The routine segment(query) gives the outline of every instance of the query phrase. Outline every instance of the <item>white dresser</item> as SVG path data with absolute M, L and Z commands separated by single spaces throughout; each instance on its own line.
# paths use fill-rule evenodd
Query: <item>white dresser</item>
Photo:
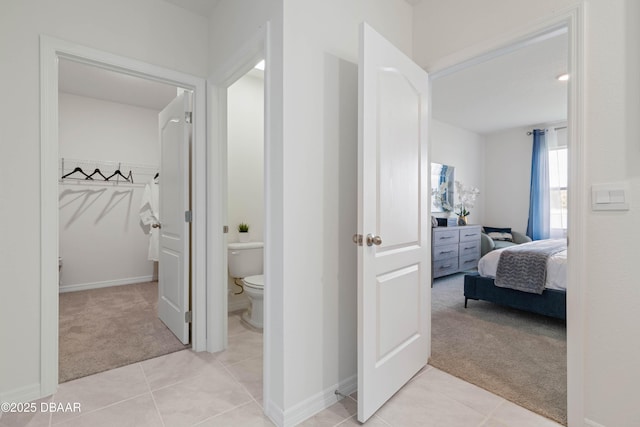
M 432 229 L 432 273 L 434 278 L 436 278 L 462 271 L 470 270 L 476 268 L 481 254 L 481 225 L 468 225 L 464 226 L 436 227 Z

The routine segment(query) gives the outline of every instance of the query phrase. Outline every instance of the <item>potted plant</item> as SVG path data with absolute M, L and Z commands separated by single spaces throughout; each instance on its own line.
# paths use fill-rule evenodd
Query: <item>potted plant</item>
M 459 203 L 455 205 L 455 208 L 459 210 L 455 213 L 458 215 L 458 225 L 462 226 L 467 224 L 467 216 L 470 215 L 470 211 L 467 208 L 473 207 L 476 199 L 480 192 L 477 187 L 467 187 L 458 181 L 455 181 L 456 191 L 457 195 L 459 199 Z
M 250 242 L 249 225 L 243 222 L 238 225 L 238 231 L 239 241 L 243 243 Z

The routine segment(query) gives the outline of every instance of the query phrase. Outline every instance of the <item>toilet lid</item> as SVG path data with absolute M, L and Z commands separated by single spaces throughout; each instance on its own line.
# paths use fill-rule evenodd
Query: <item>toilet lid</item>
M 264 286 L 264 276 L 262 275 L 256 275 L 252 276 L 249 276 L 243 279 L 246 285 L 251 286 L 249 287 L 263 288 Z

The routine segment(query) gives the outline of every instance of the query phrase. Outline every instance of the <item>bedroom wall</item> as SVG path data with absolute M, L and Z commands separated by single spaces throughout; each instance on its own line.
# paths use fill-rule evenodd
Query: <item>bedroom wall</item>
M 532 127 L 520 127 L 486 135 L 485 152 L 485 221 L 483 225 L 499 227 L 510 227 L 514 230 L 522 233 L 526 232 L 528 218 L 532 147 L 532 137 L 526 134 Z
M 40 90 L 39 35 L 45 34 L 87 46 L 199 76 L 207 76 L 208 21 L 161 0 L 115 0 L 107 2 L 99 0 L 68 0 L 61 2 L 31 0 L 3 2 L 0 18 L 0 56 L 4 59 L 0 71 L 0 90 L 4 100 L 0 105 L 0 158 L 4 159 L 0 172 L 0 181 L 11 184 L 0 186 L 0 220 L 3 242 L 0 246 L 0 341 L 9 345 L 2 345 L 2 362 L 0 366 L 0 400 L 26 401 L 40 394 L 40 210 Z M 15 319 L 20 319 L 20 330 L 15 328 Z
M 485 177 L 488 168 L 484 161 L 485 155 L 485 137 L 470 131 L 437 120 L 431 119 L 431 162 L 441 163 L 455 167 L 455 180 L 466 186 L 474 186 L 480 188 L 480 193 L 473 208 L 467 209 L 472 212 L 468 220 L 473 224 L 484 224 L 486 215 L 488 190 Z M 443 217 L 443 213 L 433 213 L 437 217 Z
M 465 51 L 490 42 L 497 36 L 520 30 L 550 17 L 560 9 L 573 4 L 585 4 L 585 30 L 584 133 L 579 143 L 583 146 L 585 168 L 581 177 L 585 190 L 589 192 L 592 184 L 612 182 L 627 183 L 631 210 L 616 212 L 595 212 L 591 210 L 589 193 L 585 194 L 585 206 L 578 206 L 585 225 L 585 233 L 576 244 L 585 249 L 584 276 L 585 313 L 581 313 L 585 323 L 583 366 L 584 420 L 574 420 L 575 425 L 603 426 L 607 427 L 639 425 L 640 421 L 635 398 L 640 377 L 637 361 L 640 357 L 640 347 L 636 339 L 638 319 L 637 308 L 640 303 L 640 289 L 637 285 L 637 257 L 633 239 L 629 239 L 629 224 L 640 222 L 640 168 L 640 132 L 637 119 L 640 115 L 638 82 L 640 43 L 637 24 L 640 20 L 640 6 L 636 0 L 610 1 L 606 0 L 562 1 L 493 0 L 489 2 L 424 0 L 415 7 L 414 23 L 415 57 L 427 70 L 437 64 L 450 64 Z
M 64 291 L 111 285 L 137 283 L 151 280 L 154 273 L 153 262 L 147 260 L 149 238 L 140 225 L 139 211 L 145 184 L 151 177 L 137 174 L 134 169 L 134 185 L 123 184 L 116 186 L 109 183 L 90 183 L 78 184 L 73 180 L 66 180 L 59 184 L 59 210 L 60 218 L 59 241 L 59 253 L 64 263 L 61 274 L 60 291 Z M 129 105 L 69 94 L 61 93 L 59 97 L 59 154 L 61 158 L 97 161 L 115 161 L 132 164 L 149 165 L 159 170 L 158 111 Z M 102 172 L 108 176 L 116 169 L 106 170 L 101 168 Z M 83 169 L 89 174 L 95 169 Z

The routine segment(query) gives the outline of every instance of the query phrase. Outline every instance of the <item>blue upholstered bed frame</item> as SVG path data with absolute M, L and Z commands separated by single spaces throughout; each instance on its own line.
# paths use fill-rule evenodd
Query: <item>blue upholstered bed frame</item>
M 496 287 L 494 284 L 494 279 L 480 276 L 478 273 L 471 273 L 464 276 L 464 285 L 465 309 L 469 299 L 476 300 L 482 300 L 517 309 L 527 311 L 561 319 L 566 319 L 566 292 L 564 291 L 549 289 L 545 289 L 542 294 L 536 294 L 524 292 L 508 288 Z

